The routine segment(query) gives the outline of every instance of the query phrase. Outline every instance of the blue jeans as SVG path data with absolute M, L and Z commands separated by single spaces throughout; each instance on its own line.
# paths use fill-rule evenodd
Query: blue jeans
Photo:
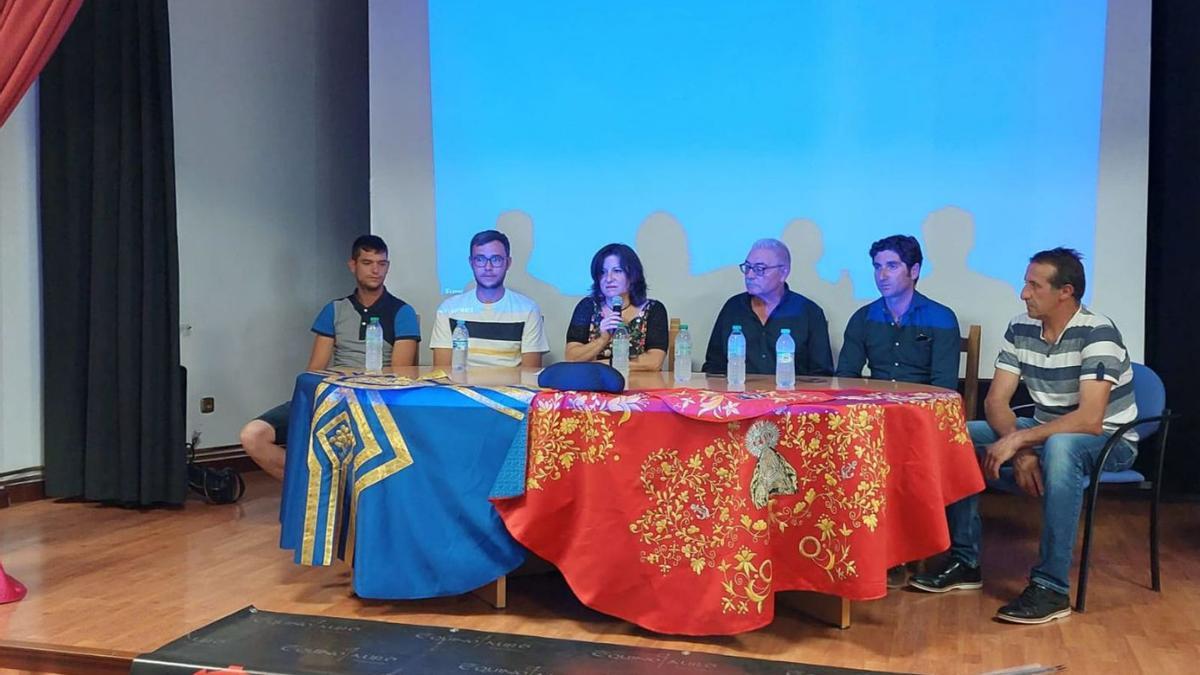
M 1038 561 L 1031 571 L 1030 580 L 1042 586 L 1064 594 L 1068 593 L 1070 584 L 1068 579 L 1083 497 L 1084 481 L 1089 477 L 1109 436 L 1074 433 L 1062 433 L 1049 436 L 1044 445 L 1034 449 L 1040 460 L 1044 493 L 1043 498 L 1043 521 Z M 971 566 L 978 566 L 982 529 L 978 508 L 979 495 L 973 495 L 948 506 L 946 510 L 951 540 L 951 557 Z M 1105 471 L 1120 471 L 1132 466 L 1137 450 L 1127 441 L 1121 440 L 1113 448 L 1104 467 Z M 978 456 L 982 459 L 988 445 L 1000 438 L 985 421 L 970 421 L 968 428 Z M 989 482 L 989 486 L 1008 491 L 1019 491 L 1010 471 L 1002 470 L 1001 479 Z M 1017 418 L 1018 428 L 1029 428 L 1039 424 L 1033 418 Z

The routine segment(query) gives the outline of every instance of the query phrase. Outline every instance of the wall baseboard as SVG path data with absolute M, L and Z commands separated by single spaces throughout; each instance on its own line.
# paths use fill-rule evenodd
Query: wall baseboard
M 5 508 L 11 505 L 24 502 L 36 501 L 45 498 L 44 482 L 40 477 L 36 480 L 17 483 L 0 485 L 0 508 Z
M 0 508 L 5 508 L 12 504 L 37 500 L 45 497 L 44 490 L 43 467 L 37 466 L 0 473 Z
M 0 509 L 21 503 L 46 499 L 43 467 L 31 467 L 0 475 Z M 261 470 L 239 445 L 196 450 L 195 463 L 203 467 L 216 469 L 231 468 L 241 473 L 247 473 Z

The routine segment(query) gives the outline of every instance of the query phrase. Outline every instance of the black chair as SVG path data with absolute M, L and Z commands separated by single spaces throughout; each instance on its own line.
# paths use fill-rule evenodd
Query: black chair
M 1096 502 L 1101 484 L 1131 484 L 1152 489 L 1149 532 L 1151 584 L 1154 591 L 1161 592 L 1159 564 L 1158 520 L 1163 462 L 1170 421 L 1176 417 L 1166 406 L 1165 387 L 1157 374 L 1144 364 L 1132 363 L 1134 391 L 1139 417 L 1118 427 L 1103 447 L 1091 476 L 1085 479 L 1085 516 L 1083 548 L 1081 553 L 1076 593 L 1075 612 L 1085 612 L 1090 553 Z M 1130 430 L 1137 430 L 1139 455 L 1149 448 L 1153 454 L 1149 463 L 1154 473 L 1149 478 L 1132 468 L 1117 472 L 1102 471 L 1112 449 L 1120 438 Z M 1016 407 L 1014 411 L 1032 408 L 1030 404 Z M 1011 479 L 1011 470 L 1007 466 L 1004 471 Z
M 1075 610 L 1083 613 L 1085 606 L 1090 552 L 1095 506 L 1101 483 L 1148 485 L 1152 491 L 1149 532 L 1151 584 L 1154 591 L 1161 592 L 1159 564 L 1159 511 L 1164 457 L 1170 422 L 1175 416 L 1166 405 L 1165 388 L 1159 376 L 1147 366 L 1133 363 L 1134 387 L 1139 418 L 1118 428 L 1103 449 L 1086 488 L 1086 510 L 1083 547 L 1081 554 Z M 1153 473 L 1149 481 L 1141 472 L 1131 469 L 1119 472 L 1105 472 L 1102 468 L 1117 440 L 1130 429 L 1137 430 L 1139 452 L 1150 446 L 1154 454 L 1151 458 Z M 1154 444 L 1148 441 L 1157 434 Z

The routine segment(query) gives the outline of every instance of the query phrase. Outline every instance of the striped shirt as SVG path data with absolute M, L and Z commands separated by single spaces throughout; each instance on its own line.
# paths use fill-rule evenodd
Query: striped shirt
M 1081 305 L 1055 343 L 1047 343 L 1042 336 L 1042 322 L 1022 314 L 1010 321 L 999 356 L 996 361 L 996 368 L 1017 374 L 1025 383 L 1035 404 L 1035 419 L 1043 424 L 1077 409 L 1080 401 L 1080 381 L 1105 380 L 1112 383 L 1103 423 L 1105 434 L 1112 434 L 1121 424 L 1134 420 L 1137 416 L 1130 360 L 1119 331 L 1110 319 L 1092 312 Z M 1136 432 L 1130 431 L 1124 437 L 1133 443 L 1137 440 Z
M 542 353 L 550 351 L 539 306 L 531 299 L 508 288 L 501 299 L 493 303 L 483 303 L 478 300 L 475 289 L 445 299 L 438 308 L 429 345 L 434 349 L 451 349 L 453 329 L 459 321 L 465 322 L 469 333 L 468 350 L 468 365 L 488 367 L 519 367 L 523 353 Z

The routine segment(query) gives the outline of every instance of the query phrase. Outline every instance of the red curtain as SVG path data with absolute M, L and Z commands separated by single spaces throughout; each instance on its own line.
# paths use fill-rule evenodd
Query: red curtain
M 0 128 L 5 123 L 47 62 L 80 8 L 84 0 L 0 0 Z M 18 582 L 5 574 L 0 565 L 0 603 L 16 601 L 25 596 L 25 588 Z
M 84 0 L 0 0 L 0 127 L 4 124 L 41 71 L 59 43 Z

